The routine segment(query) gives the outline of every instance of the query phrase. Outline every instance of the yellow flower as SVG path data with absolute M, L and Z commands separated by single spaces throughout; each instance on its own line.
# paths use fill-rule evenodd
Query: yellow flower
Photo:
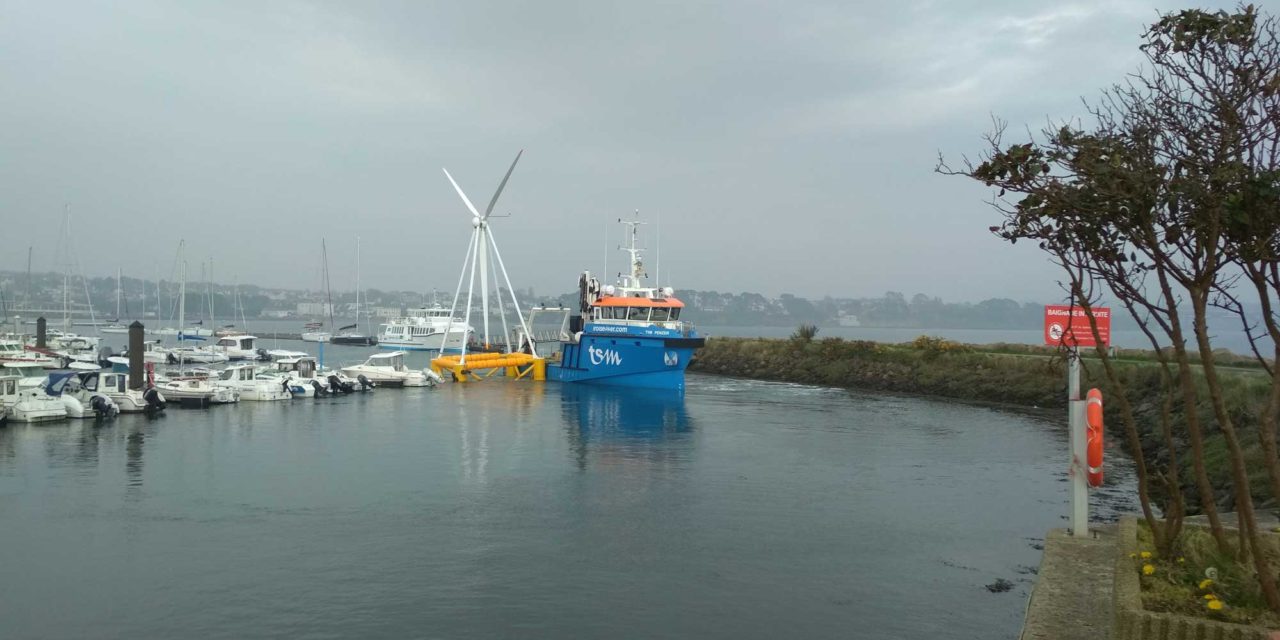
M 1140 555 L 1144 559 L 1148 559 L 1152 557 L 1152 553 L 1149 551 L 1142 551 Z
M 1208 600 L 1216 600 L 1217 596 L 1211 593 L 1203 595 L 1203 599 Z
M 1206 589 L 1213 584 L 1213 580 L 1206 578 L 1199 583 L 1198 587 L 1202 590 Z
M 1138 554 L 1134 553 L 1130 553 L 1129 556 L 1131 558 L 1136 558 Z
M 1181 564 L 1185 563 L 1185 559 L 1186 558 L 1181 557 L 1177 558 L 1177 563 Z
M 1216 599 L 1207 602 L 1206 606 L 1211 610 L 1217 611 L 1222 609 L 1224 606 L 1223 601 Z
M 1144 564 L 1142 568 L 1142 573 L 1145 575 L 1151 575 L 1155 573 L 1155 567 L 1150 564 Z

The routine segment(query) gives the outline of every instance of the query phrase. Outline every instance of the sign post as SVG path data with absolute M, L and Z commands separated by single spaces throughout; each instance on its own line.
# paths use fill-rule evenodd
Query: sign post
M 1073 536 L 1086 536 L 1088 532 L 1088 492 L 1086 466 L 1087 453 L 1086 408 L 1080 392 L 1080 363 L 1078 347 L 1109 346 L 1111 313 L 1107 307 L 1093 307 L 1089 309 L 1097 326 L 1099 340 L 1095 338 L 1085 308 L 1065 305 L 1047 305 L 1045 309 L 1044 327 L 1045 345 L 1068 348 L 1068 425 L 1070 458 L 1069 462 L 1070 500 L 1070 528 Z

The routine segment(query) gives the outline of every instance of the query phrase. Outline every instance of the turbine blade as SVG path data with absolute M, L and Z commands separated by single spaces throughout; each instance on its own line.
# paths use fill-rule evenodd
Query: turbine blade
M 512 164 L 501 182 L 489 204 L 484 215 L 485 220 L 490 215 L 495 206 L 497 201 L 521 156 L 524 150 L 520 150 L 514 160 Z
M 480 217 L 479 213 L 463 191 L 452 177 L 447 170 L 442 168 L 446 176 L 467 207 L 475 217 Z

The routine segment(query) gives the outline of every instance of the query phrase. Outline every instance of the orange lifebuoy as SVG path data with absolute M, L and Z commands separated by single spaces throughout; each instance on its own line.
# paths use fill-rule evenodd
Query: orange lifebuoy
M 1087 475 L 1089 486 L 1098 487 L 1103 484 L 1103 437 L 1104 431 L 1102 394 L 1097 388 L 1088 390 L 1087 397 L 1086 415 L 1088 428 L 1087 433 L 1087 461 L 1088 471 Z

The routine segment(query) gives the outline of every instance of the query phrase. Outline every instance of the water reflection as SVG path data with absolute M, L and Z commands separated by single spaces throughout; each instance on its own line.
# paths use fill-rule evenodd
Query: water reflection
M 678 459 L 688 451 L 689 436 L 695 427 L 686 407 L 683 393 L 678 391 L 643 389 L 619 389 L 576 384 L 560 385 L 562 413 L 570 446 L 578 467 L 584 470 L 593 454 L 599 460 L 618 461 L 666 461 Z

